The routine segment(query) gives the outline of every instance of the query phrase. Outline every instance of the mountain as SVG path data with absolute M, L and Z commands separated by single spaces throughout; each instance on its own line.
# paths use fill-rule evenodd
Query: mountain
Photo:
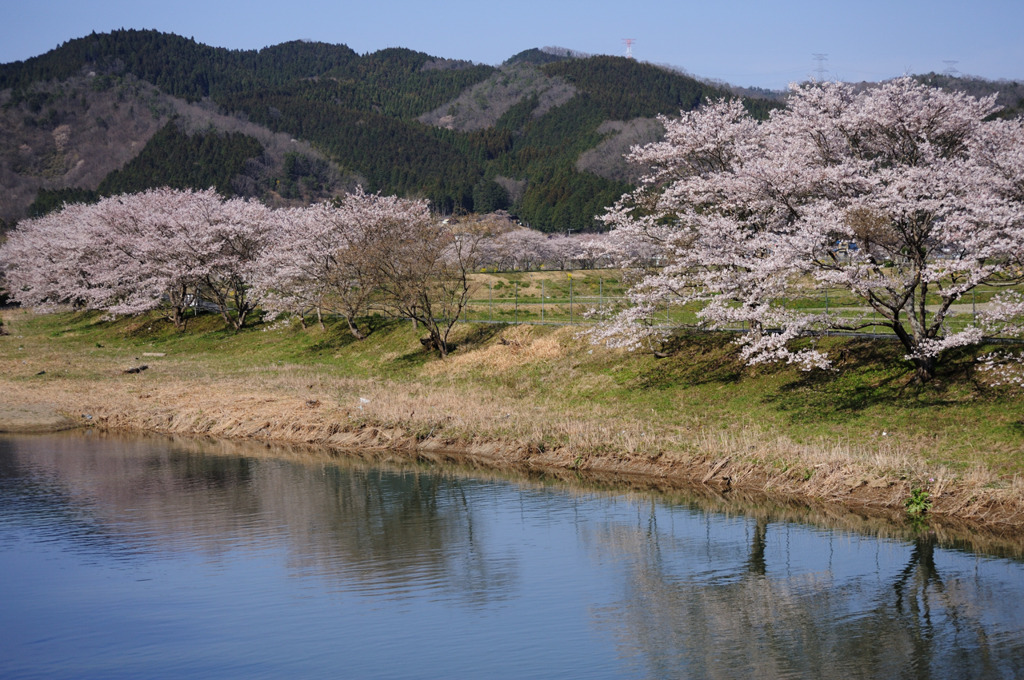
M 0 200 L 0 219 L 10 222 L 58 207 L 66 200 L 86 200 L 99 194 L 139 190 L 163 184 L 180 188 L 215 186 L 226 195 L 258 196 L 276 204 L 298 203 L 327 197 L 355 185 L 360 178 L 346 175 L 309 144 L 239 118 L 218 113 L 215 107 L 170 96 L 132 75 L 99 76 L 90 72 L 60 81 L 37 81 L 19 101 L 11 90 L 0 91 Z
M 741 96 L 726 86 L 709 84 L 673 70 L 618 57 L 590 56 L 562 48 L 526 49 L 496 68 L 397 48 L 361 55 L 343 45 L 295 41 L 258 50 L 227 50 L 158 31 L 121 30 L 72 40 L 45 54 L 0 68 L 0 227 L 73 201 L 161 185 L 218 189 L 221 193 L 258 198 L 272 205 L 298 204 L 333 197 L 359 184 L 372 191 L 429 198 L 436 209 L 446 212 L 509 209 L 535 228 L 551 231 L 600 229 L 594 217 L 629 188 L 642 169 L 628 167 L 622 157 L 630 145 L 656 140 L 661 133 L 658 114 L 677 115 L 709 98 Z M 751 113 L 762 118 L 781 103 L 775 92 L 742 97 Z M 1020 111 L 1020 89 L 1010 89 L 1009 114 Z M 944 83 L 945 87 L 965 86 L 965 82 Z
M 656 138 L 659 132 L 654 116 L 690 108 L 706 97 L 729 96 L 727 91 L 666 70 L 622 58 L 590 57 L 564 49 L 525 50 L 497 68 L 402 49 L 389 49 L 361 56 L 346 46 L 297 41 L 251 51 L 210 47 L 180 36 L 154 31 L 121 30 L 72 40 L 39 57 L 0 66 L 0 215 L 6 224 L 59 206 L 63 202 L 158 185 L 215 187 L 224 194 L 258 197 L 274 205 L 330 198 L 360 183 L 371 191 L 428 197 L 441 212 L 510 208 L 533 226 L 552 231 L 595 228 L 594 216 L 626 190 L 634 175 L 620 158 L 628 144 Z M 771 104 L 750 99 L 752 110 L 767 111 Z

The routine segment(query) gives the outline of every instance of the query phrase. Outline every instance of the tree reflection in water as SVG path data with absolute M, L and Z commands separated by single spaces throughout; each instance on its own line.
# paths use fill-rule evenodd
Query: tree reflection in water
M 141 440 L 71 436 L 0 441 L 0 517 L 11 527 L 26 527 L 71 550 L 121 560 L 196 553 L 247 569 L 263 557 L 284 555 L 285 581 L 303 586 L 308 578 L 327 591 L 360 597 L 360 606 L 337 607 L 346 598 L 322 598 L 330 611 L 316 626 L 342 626 L 341 610 L 356 612 L 359 628 L 383 599 L 404 615 L 423 602 L 442 604 L 423 620 L 436 627 L 459 621 L 463 640 L 508 658 L 529 656 L 520 677 L 554 663 L 622 663 L 628 677 L 995 677 L 1019 675 L 1024 652 L 1024 617 L 1018 604 L 1024 587 L 1020 559 L 991 559 L 947 547 L 928 531 L 907 540 L 817 527 L 771 507 L 737 510 L 721 502 L 666 500 L 665 496 L 612 494 L 465 476 L 430 468 L 390 467 L 275 450 L 264 456 L 250 446 L 186 440 Z M 409 649 L 414 664 L 430 653 L 451 656 L 437 645 Z M 523 655 L 523 640 L 532 636 L 548 656 Z M 453 617 L 448 605 L 455 604 L 465 618 Z M 391 635 L 393 618 L 379 624 Z M 617 650 L 606 645 L 609 632 L 617 642 Z
M 649 516 L 635 526 L 606 526 L 586 538 L 592 550 L 613 551 L 626 562 L 623 595 L 616 605 L 594 613 L 598 626 L 614 631 L 623 657 L 636 659 L 641 676 L 682 678 L 883 677 L 932 678 L 1011 677 L 1020 672 L 1024 656 L 1017 591 L 1009 593 L 981 577 L 986 562 L 979 557 L 972 570 L 964 568 L 970 557 L 940 549 L 934 536 L 924 532 L 912 544 L 837 538 L 807 528 L 762 517 L 746 520 L 705 514 L 703 538 L 692 525 L 692 515 L 682 519 L 652 503 Z M 658 529 L 667 516 L 673 522 L 670 530 Z M 939 565 L 945 560 L 951 572 L 944 577 Z
M 443 590 L 447 596 L 473 607 L 506 596 L 517 579 L 516 556 L 487 554 L 482 538 L 487 529 L 474 520 L 474 480 L 416 470 L 388 471 L 368 466 L 296 465 L 271 458 L 203 455 L 203 443 L 179 441 L 174 446 L 146 448 L 127 438 L 49 438 L 41 449 L 21 439 L 10 455 L 4 455 L 8 479 L 21 478 L 20 489 L 6 489 L 23 505 L 31 499 L 32 513 L 61 516 L 62 534 L 85 550 L 126 557 L 136 553 L 199 549 L 214 557 L 229 550 L 256 552 L 282 542 L 289 545 L 289 566 L 296 575 L 320 577 L 346 590 L 395 598 L 416 592 Z
M 393 598 L 437 588 L 471 606 L 506 597 L 517 580 L 516 558 L 510 554 L 493 555 L 486 552 L 486 527 L 475 519 L 474 481 L 413 470 L 401 472 L 328 466 L 319 470 L 294 466 L 283 466 L 273 474 L 261 475 L 254 488 L 266 512 L 286 524 L 293 550 L 292 566 L 303 573 L 317 573 L 350 590 L 358 583 L 361 591 Z M 284 483 L 287 488 L 277 492 L 269 486 Z M 294 492 L 296 485 L 303 490 L 299 495 Z

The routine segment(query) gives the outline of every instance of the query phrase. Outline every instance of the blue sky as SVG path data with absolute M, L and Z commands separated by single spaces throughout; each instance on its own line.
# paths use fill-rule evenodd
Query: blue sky
M 1024 0 L 881 0 L 741 2 L 737 0 L 525 0 L 497 3 L 486 0 L 338 0 L 229 2 L 221 0 L 158 2 L 143 0 L 2 0 L 0 7 L 0 64 L 25 59 L 48 51 L 66 40 L 120 28 L 150 28 L 195 38 L 199 42 L 227 48 L 255 49 L 297 38 L 343 44 L 363 54 L 387 47 L 406 47 L 445 57 L 496 65 L 517 52 L 533 47 L 560 46 L 594 54 L 625 55 L 624 38 L 634 38 L 633 53 L 637 59 L 679 67 L 700 77 L 776 89 L 815 75 L 820 66 L 826 79 L 879 80 L 907 74 L 951 69 L 992 79 L 1024 79 Z M 828 55 L 820 63 L 813 54 Z

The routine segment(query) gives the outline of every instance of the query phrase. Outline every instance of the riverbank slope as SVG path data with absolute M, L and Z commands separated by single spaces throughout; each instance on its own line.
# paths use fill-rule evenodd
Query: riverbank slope
M 954 357 L 934 384 L 916 387 L 895 343 L 825 339 L 840 361 L 834 373 L 804 373 L 790 367 L 744 368 L 727 336 L 695 335 L 680 338 L 663 357 L 612 351 L 590 345 L 576 328 L 463 325 L 452 356 L 442 361 L 423 348 L 411 324 L 378 322 L 368 340 L 355 342 L 341 324 L 303 329 L 296 325 L 257 326 L 237 334 L 224 332 L 215 317 L 199 317 L 183 335 L 156 318 L 104 321 L 92 314 L 41 315 L 7 310 L 4 317 L 11 334 L 0 338 L 0 411 L 57 412 L 82 426 L 303 443 L 342 448 L 386 449 L 414 457 L 453 459 L 485 467 L 602 472 L 629 477 L 640 475 L 667 485 L 707 484 L 723 490 L 753 490 L 892 513 L 914 510 L 1013 530 L 1024 529 L 1024 399 L 1011 389 L 987 386 L 969 354 Z

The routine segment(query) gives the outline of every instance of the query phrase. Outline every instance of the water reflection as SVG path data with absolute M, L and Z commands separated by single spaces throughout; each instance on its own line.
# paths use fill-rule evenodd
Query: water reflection
M 192 443 L 154 448 L 125 437 L 63 437 L 0 442 L 4 486 L 1 510 L 7 510 L 34 524 L 46 524 L 48 537 L 66 539 L 79 549 L 121 559 L 147 552 L 198 550 L 212 557 L 230 551 L 256 552 L 283 544 L 288 546 L 288 566 L 294 574 L 339 580 L 347 589 L 392 597 L 439 588 L 468 603 L 483 603 L 502 596 L 516 580 L 516 560 L 512 554 L 488 555 L 480 538 L 487 528 L 474 521 L 473 498 L 477 485 L 471 480 L 415 470 L 398 473 L 377 469 L 342 468 L 336 465 L 302 466 L 267 458 L 202 455 Z
M 109 437 L 96 434 L 0 439 L 0 597 L 7 603 L 0 624 L 8 634 L 0 659 L 0 676 L 77 677 L 86 656 L 104 678 L 149 668 L 163 649 L 163 676 L 335 675 L 340 662 L 356 677 L 824 677 L 1014 677 L 1024 654 L 1024 567 L 1019 559 L 973 553 L 925 528 L 915 534 L 862 518 L 832 517 L 831 528 L 795 521 L 801 509 L 761 507 L 739 512 L 720 498 L 604 493 L 522 480 L 475 477 L 423 466 L 401 466 L 220 442 Z M 85 615 L 107 623 L 86 629 L 68 622 Z M 836 528 L 850 525 L 871 527 L 871 534 Z
M 1024 621 L 1018 604 L 1024 585 L 1021 567 L 940 548 L 934 534 L 925 532 L 910 544 L 823 533 L 810 528 L 761 517 L 751 521 L 734 521 L 726 528 L 709 516 L 703 537 L 692 528 L 660 530 L 659 525 L 676 518 L 662 508 L 652 507 L 645 527 L 610 526 L 588 539 L 592 550 L 619 550 L 629 562 L 620 600 L 594 616 L 600 625 L 614 631 L 623 656 L 633 657 L 650 677 L 764 677 L 777 678 L 820 677 L 826 668 L 829 677 L 902 677 L 925 678 L 1017 677 L 1024 657 Z

